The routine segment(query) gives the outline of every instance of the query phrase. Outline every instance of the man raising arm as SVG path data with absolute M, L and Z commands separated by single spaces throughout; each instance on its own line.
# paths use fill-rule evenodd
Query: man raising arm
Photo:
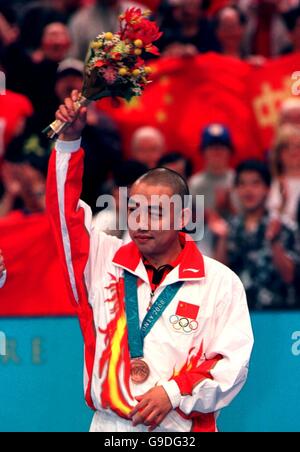
M 75 114 L 75 103 L 79 94 L 74 92 L 57 113 L 56 118 L 73 125 L 59 138 L 50 161 L 47 194 L 49 211 L 68 283 L 70 298 L 77 309 L 85 344 L 85 394 L 87 402 L 96 413 L 90 431 L 139 432 L 154 428 L 161 432 L 216 431 L 217 412 L 230 403 L 242 387 L 246 380 L 253 339 L 244 289 L 238 277 L 225 266 L 203 256 L 189 236 L 181 232 L 189 218 L 186 209 L 171 204 L 165 210 L 159 197 L 170 199 L 176 194 L 182 201 L 189 191 L 185 179 L 169 169 L 153 169 L 137 180 L 132 186 L 128 204 L 130 243 L 126 245 L 119 239 L 108 236 L 91 226 L 91 211 L 80 199 L 84 152 L 80 147 L 80 135 L 85 123 L 85 111 Z

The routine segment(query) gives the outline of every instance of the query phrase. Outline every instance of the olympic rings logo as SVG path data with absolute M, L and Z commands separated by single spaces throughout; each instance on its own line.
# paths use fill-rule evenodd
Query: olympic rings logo
M 169 321 L 176 332 L 185 332 L 183 333 L 189 334 L 197 330 L 199 325 L 197 321 L 195 320 L 191 320 L 187 318 L 183 317 L 181 318 L 177 315 L 172 315 L 169 319 Z

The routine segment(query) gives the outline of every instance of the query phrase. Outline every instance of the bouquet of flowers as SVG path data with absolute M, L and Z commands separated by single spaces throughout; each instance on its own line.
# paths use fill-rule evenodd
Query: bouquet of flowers
M 119 97 L 124 98 L 129 101 L 132 97 L 141 95 L 145 87 L 150 81 L 151 68 L 146 66 L 143 56 L 144 51 L 155 55 L 159 55 L 159 50 L 152 44 L 163 35 L 159 30 L 158 26 L 148 18 L 150 12 L 143 12 L 137 8 L 130 8 L 119 18 L 120 26 L 120 31 L 114 34 L 110 32 L 102 33 L 91 43 L 86 60 L 84 75 L 83 88 L 77 104 L 78 109 L 104 97 L 110 97 L 115 98 Z M 54 138 L 64 130 L 69 124 L 56 120 L 43 131 L 50 139 Z

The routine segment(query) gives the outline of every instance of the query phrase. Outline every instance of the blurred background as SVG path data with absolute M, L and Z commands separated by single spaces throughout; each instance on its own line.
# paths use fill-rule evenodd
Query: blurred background
M 137 2 L 118 0 L 52 0 L 28 1 L 0 0 L 0 69 L 6 80 L 6 91 L 0 91 L 0 245 L 9 274 L 7 284 L 0 291 L 0 330 L 7 336 L 7 355 L 0 357 L 0 431 L 87 431 L 91 415 L 84 406 L 82 386 L 82 342 L 79 329 L 64 283 L 56 250 L 45 211 L 45 188 L 48 162 L 52 144 L 41 132 L 53 119 L 58 106 L 72 90 L 81 88 L 85 55 L 90 41 L 103 31 L 118 31 L 118 15 L 131 5 L 149 9 L 164 33 L 158 44 L 162 56 L 148 62 L 153 70 L 152 81 L 142 97 L 114 106 L 110 100 L 102 100 L 88 107 L 88 124 L 83 135 L 83 146 L 86 152 L 82 199 L 91 206 L 99 229 L 127 240 L 127 232 L 115 230 L 115 213 L 97 208 L 97 199 L 101 194 L 110 193 L 117 199 L 119 187 L 129 186 L 148 169 L 163 165 L 176 171 L 188 179 L 192 195 L 205 195 L 205 234 L 197 243 L 203 253 L 226 264 L 240 276 L 246 289 L 256 340 L 249 380 L 241 395 L 221 416 L 220 426 L 223 431 L 299 431 L 300 369 L 300 148 L 300 2 L 296 0 L 141 0 Z M 117 203 L 120 214 L 125 206 Z

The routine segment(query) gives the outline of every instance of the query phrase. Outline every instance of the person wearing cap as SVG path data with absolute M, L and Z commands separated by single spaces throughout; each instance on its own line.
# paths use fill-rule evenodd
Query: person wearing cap
M 3 256 L 2 254 L 2 250 L 0 250 L 0 287 L 1 289 L 4 285 L 6 280 L 6 269 Z
M 72 58 L 67 58 L 60 63 L 57 70 L 57 75 L 55 87 L 55 91 L 56 95 L 60 102 L 71 94 L 72 90 L 75 89 L 81 90 L 84 72 L 84 64 L 82 61 Z
M 190 179 L 189 184 L 190 190 L 192 195 L 203 195 L 205 198 L 205 207 L 206 211 L 216 211 L 221 214 L 226 216 L 228 213 L 228 196 L 229 192 L 233 186 L 234 178 L 234 172 L 230 167 L 230 162 L 234 149 L 229 129 L 221 124 L 211 124 L 203 130 L 200 147 L 203 158 L 204 166 L 203 171 L 195 175 Z

